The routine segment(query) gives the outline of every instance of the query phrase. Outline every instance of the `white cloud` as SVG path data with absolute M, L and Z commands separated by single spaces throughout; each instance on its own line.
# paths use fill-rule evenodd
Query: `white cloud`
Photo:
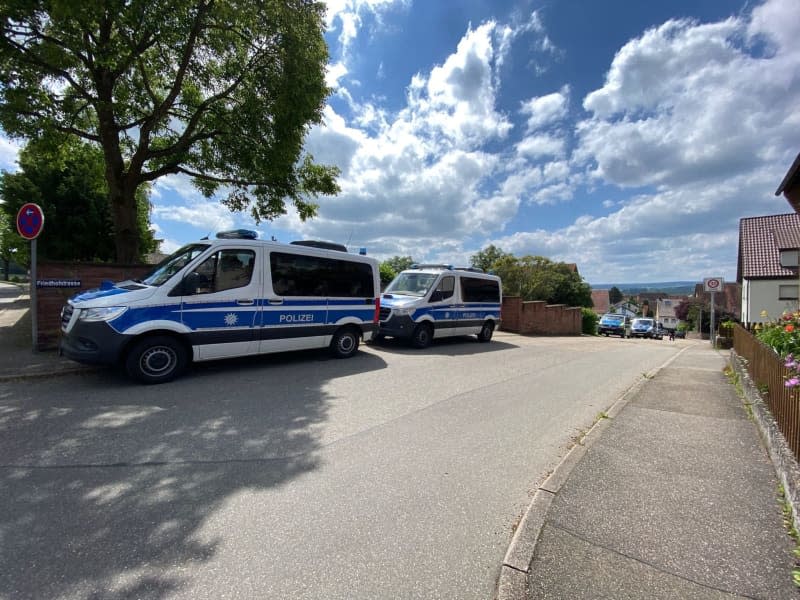
M 533 98 L 523 103 L 522 102 L 521 112 L 529 116 L 527 123 L 527 131 L 531 132 L 549 126 L 566 118 L 568 114 L 569 92 L 569 86 L 565 86 L 558 92 Z
M 338 41 L 341 49 L 342 55 L 346 57 L 349 53 L 350 47 L 354 39 L 358 36 L 363 24 L 363 15 L 369 13 L 375 17 L 380 24 L 382 14 L 388 10 L 397 8 L 404 9 L 411 5 L 411 0 L 325 0 L 327 5 L 327 22 L 329 31 L 339 31 Z
M 516 147 L 518 155 L 531 159 L 547 156 L 559 157 L 563 155 L 565 150 L 565 143 L 563 139 L 550 135 L 533 135 L 525 138 L 518 143 Z
M 746 16 L 704 25 L 688 21 L 670 21 L 629 42 L 616 55 L 603 87 L 587 95 L 582 105 L 592 115 L 576 127 L 581 144 L 574 159 L 596 164 L 595 176 L 620 186 L 681 185 L 701 180 L 716 181 L 748 169 L 761 168 L 785 157 L 794 140 L 800 117 L 796 108 L 800 99 L 800 78 L 788 74 L 800 73 L 800 35 L 790 35 L 796 29 L 796 4 L 780 0 L 758 7 L 749 21 Z M 741 42 L 748 35 L 774 41 L 774 54 L 756 54 Z
M 453 52 L 443 63 L 413 77 L 407 88 L 407 105 L 393 116 L 372 103 L 349 105 L 356 111 L 349 121 L 330 106 L 325 109 L 325 126 L 312 129 L 307 146 L 317 160 L 340 166 L 342 191 L 337 197 L 320 199 L 320 217 L 306 223 L 283 218 L 279 225 L 297 228 L 303 236 L 329 239 L 357 246 L 367 245 L 373 253 L 412 254 L 419 260 L 465 253 L 462 240 L 478 232 L 485 235 L 502 228 L 516 213 L 521 198 L 507 189 L 496 190 L 491 178 L 505 171 L 501 154 L 482 150 L 488 143 L 505 138 L 512 125 L 507 116 L 496 110 L 497 81 L 492 77 L 492 66 L 499 53 L 495 46 L 495 22 L 468 29 Z M 550 151 L 562 153 L 557 141 Z

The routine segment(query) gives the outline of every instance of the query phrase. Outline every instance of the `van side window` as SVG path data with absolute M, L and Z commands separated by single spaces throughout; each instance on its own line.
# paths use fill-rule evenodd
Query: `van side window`
M 279 296 L 312 296 L 374 298 L 374 284 L 371 266 L 366 263 L 279 252 L 271 252 L 270 257 L 270 268 L 273 290 Z
M 188 289 L 185 295 L 208 294 L 246 286 L 251 282 L 255 255 L 253 250 L 222 250 L 209 257 L 198 266 L 187 279 L 191 279 L 190 291 Z
M 444 276 L 441 280 L 434 293 L 436 296 L 432 295 L 432 300 L 434 296 L 437 301 L 445 300 L 453 296 L 455 284 L 455 277 L 451 276 Z
M 500 293 L 499 282 L 492 280 L 488 280 L 461 276 L 461 283 L 462 300 L 465 302 L 490 302 L 495 303 L 500 302 Z

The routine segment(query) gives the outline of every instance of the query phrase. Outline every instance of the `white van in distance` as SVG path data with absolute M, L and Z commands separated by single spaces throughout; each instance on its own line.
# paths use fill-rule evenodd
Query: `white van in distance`
M 480 342 L 489 342 L 501 319 L 502 288 L 500 278 L 473 268 L 455 268 L 449 265 L 413 265 L 411 269 L 401 272 L 387 287 L 381 299 L 380 319 L 378 335 L 405 338 L 418 348 L 426 348 L 434 338 L 475 334 Z
M 217 234 L 218 239 L 198 241 L 184 246 L 163 261 L 144 279 L 117 283 L 106 282 L 98 289 L 77 294 L 62 308 L 60 353 L 75 361 L 92 364 L 123 365 L 130 376 L 144 383 L 161 383 L 174 379 L 191 362 L 294 350 L 329 347 L 335 357 L 350 357 L 358 350 L 360 340 L 369 341 L 378 328 L 380 282 L 378 261 L 371 257 L 347 253 L 345 248 L 322 242 L 302 242 L 287 244 L 258 240 L 255 232 L 240 230 Z

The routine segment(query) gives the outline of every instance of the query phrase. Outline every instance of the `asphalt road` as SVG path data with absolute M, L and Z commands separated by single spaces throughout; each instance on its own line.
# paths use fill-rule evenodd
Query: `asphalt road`
M 334 360 L 316 351 L 200 365 L 170 385 L 141 387 L 110 371 L 0 385 L 0 598 L 347 598 L 491 599 L 502 561 L 515 527 L 536 488 L 583 430 L 632 385 L 691 341 L 622 340 L 617 338 L 527 338 L 501 333 L 488 345 L 467 338 L 439 343 L 422 352 L 389 342 L 366 348 L 351 360 Z

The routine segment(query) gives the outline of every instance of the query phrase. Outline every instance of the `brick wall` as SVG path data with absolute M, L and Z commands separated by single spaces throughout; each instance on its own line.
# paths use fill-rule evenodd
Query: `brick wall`
M 580 335 L 582 331 L 582 312 L 580 307 L 568 307 L 564 305 L 549 305 L 544 301 L 523 301 L 518 297 L 504 297 L 502 311 L 502 322 L 501 329 L 522 334 L 549 335 Z
M 139 278 L 152 269 L 154 265 L 125 265 L 92 263 L 38 262 L 37 267 L 37 280 L 79 280 L 82 285 L 78 288 L 39 287 L 36 291 L 37 319 L 37 337 L 36 350 L 54 349 L 58 346 L 60 331 L 60 312 L 67 299 L 81 291 L 98 288 L 103 280 L 120 281 Z

